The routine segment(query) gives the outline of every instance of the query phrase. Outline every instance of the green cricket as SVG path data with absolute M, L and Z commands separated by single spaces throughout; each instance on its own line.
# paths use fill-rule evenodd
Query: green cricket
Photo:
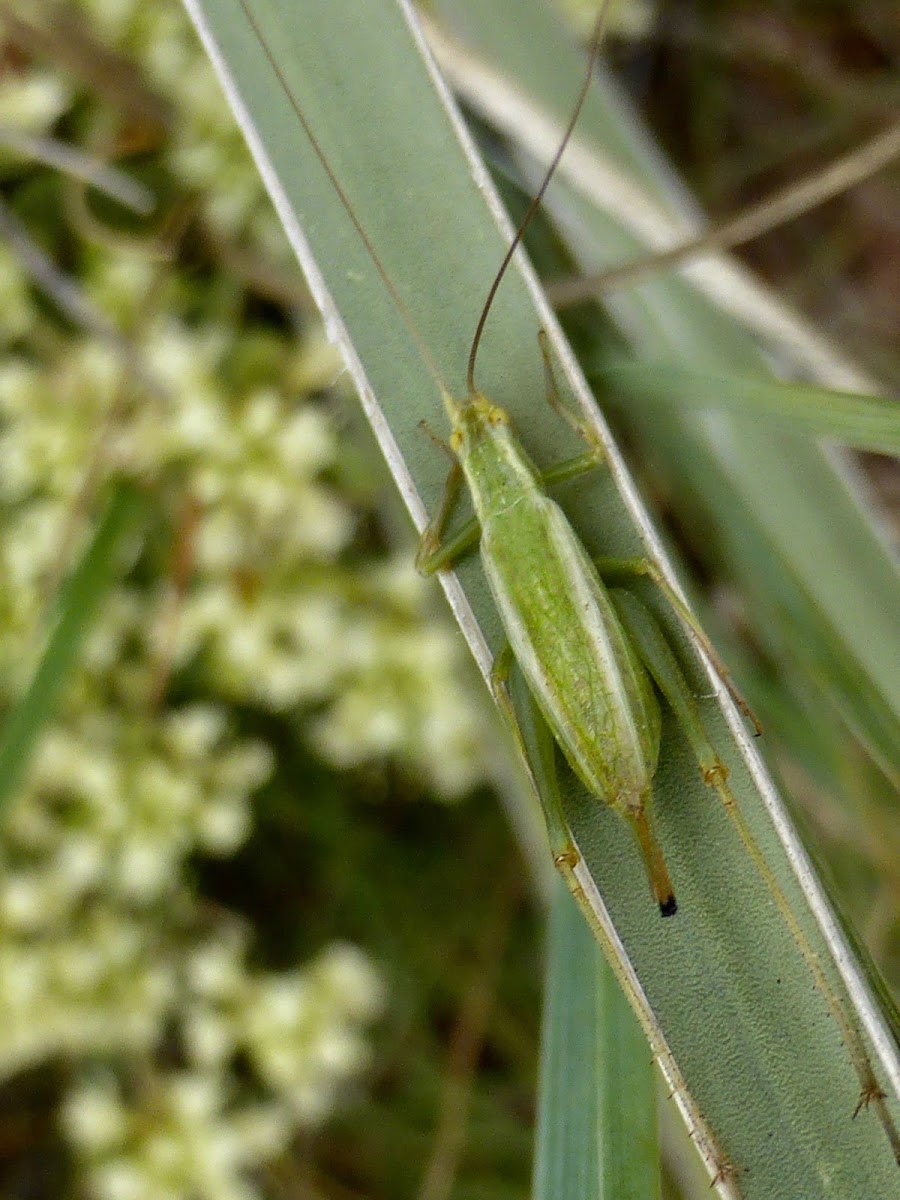
M 466 399 L 453 397 L 300 107 L 291 102 L 315 152 L 439 388 L 452 429 L 447 449 L 454 460 L 441 506 L 422 534 L 416 561 L 420 572 L 429 575 L 447 568 L 478 541 L 483 566 L 508 639 L 496 657 L 491 674 L 492 691 L 532 778 L 527 749 L 507 685 L 513 660 L 520 668 L 540 713 L 573 771 L 592 795 L 618 812 L 633 830 L 660 913 L 668 918 L 678 911 L 674 889 L 652 821 L 652 784 L 660 753 L 661 715 L 654 680 L 684 726 L 707 783 L 724 785 L 728 773 L 709 741 L 688 683 L 652 614 L 633 594 L 606 584 L 646 575 L 658 585 L 680 619 L 700 643 L 739 707 L 759 726 L 696 619 L 654 562 L 647 558 L 591 561 L 560 506 L 547 495 L 547 487 L 605 464 L 605 452 L 594 433 L 560 401 L 545 334 L 539 332 L 548 401 L 587 442 L 588 452 L 541 475 L 512 430 L 508 414 L 476 388 L 475 375 L 479 345 L 500 284 L 555 172 L 580 115 L 598 59 L 611 0 L 604 0 L 598 15 L 582 85 L 563 137 L 491 284 L 473 335 L 468 361 Z M 563 872 L 580 858 L 561 811 L 545 812 L 555 862 Z M 466 479 L 476 519 L 449 544 L 440 544 L 444 530 Z M 290 92 L 246 3 L 244 10 L 288 96 Z
M 478 389 L 475 377 L 479 346 L 497 290 L 553 175 L 579 117 L 600 50 L 609 3 L 603 4 L 598 17 L 582 87 L 561 142 L 491 284 L 473 335 L 467 367 L 467 397 L 460 402 L 442 385 L 442 400 L 452 427 L 449 446 L 454 459 L 442 506 L 422 535 L 416 565 L 427 575 L 446 567 L 479 535 L 480 558 L 508 640 L 494 662 L 491 678 L 493 694 L 527 764 L 528 754 L 506 682 L 513 660 L 522 672 L 532 697 L 571 769 L 591 794 L 617 811 L 633 830 L 661 916 L 670 917 L 678 911 L 674 889 L 652 821 L 652 786 L 660 749 L 661 715 L 653 680 L 666 692 L 676 689 L 673 705 L 695 748 L 705 778 L 710 782 L 727 779 L 727 770 L 706 738 L 693 696 L 650 611 L 634 595 L 606 584 L 644 575 L 653 579 L 714 663 L 722 679 L 744 712 L 752 715 L 695 619 L 654 563 L 647 559 L 591 561 L 560 506 L 546 492 L 548 484 L 604 465 L 604 449 L 582 420 L 560 402 L 545 334 L 540 333 L 548 401 L 586 441 L 589 452 L 543 477 L 514 433 L 507 413 Z M 447 546 L 440 545 L 444 528 L 465 478 L 478 526 Z M 560 867 L 579 858 L 560 812 L 547 815 L 554 857 Z
M 416 566 L 426 575 L 442 571 L 478 543 L 481 561 L 507 637 L 491 668 L 491 689 L 533 780 L 535 774 L 507 683 L 514 663 L 520 668 L 537 709 L 572 771 L 597 800 L 612 807 L 632 828 L 660 915 L 671 918 L 677 911 L 675 892 L 653 824 L 652 794 L 660 747 L 662 695 L 685 733 L 705 782 L 715 790 L 792 936 L 841 1033 L 861 1085 L 859 1108 L 873 1104 L 899 1158 L 900 1142 L 858 1030 L 826 976 L 779 883 L 756 842 L 728 783 L 728 771 L 707 734 L 694 694 L 665 631 L 643 601 L 623 584 L 643 576 L 652 580 L 714 668 L 729 693 L 759 734 L 762 730 L 694 616 L 656 563 L 647 558 L 591 560 L 560 506 L 546 492 L 550 486 L 605 465 L 605 451 L 593 431 L 560 400 L 545 333 L 539 332 L 548 401 L 587 443 L 587 453 L 541 473 L 513 432 L 508 414 L 478 389 L 475 376 L 479 346 L 498 288 L 554 174 L 580 114 L 599 54 L 610 0 L 601 5 L 581 90 L 558 148 L 488 290 L 470 346 L 465 399 L 454 398 L 275 59 L 246 1 L 240 0 L 245 13 L 317 157 L 439 389 L 452 428 L 447 449 L 453 460 L 442 505 L 421 534 Z M 581 859 L 558 800 L 542 798 L 554 860 L 570 888 L 579 895 L 572 871 Z M 474 520 L 447 544 L 441 539 L 465 481 L 475 513 Z

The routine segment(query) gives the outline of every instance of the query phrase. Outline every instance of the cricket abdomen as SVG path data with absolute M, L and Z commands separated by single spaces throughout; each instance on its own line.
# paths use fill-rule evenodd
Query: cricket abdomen
M 659 707 L 643 667 L 635 656 L 603 585 L 559 506 L 535 488 L 504 510 L 491 516 L 481 525 L 484 567 L 515 657 L 542 712 L 574 771 L 591 792 L 623 812 L 643 804 L 648 796 L 659 753 L 660 724 Z

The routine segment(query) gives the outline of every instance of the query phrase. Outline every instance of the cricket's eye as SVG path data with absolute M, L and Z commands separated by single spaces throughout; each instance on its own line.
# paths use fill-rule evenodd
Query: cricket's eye
M 490 424 L 496 426 L 508 424 L 509 420 L 507 413 L 501 408 L 497 406 L 492 406 L 489 411 L 488 416 L 488 420 Z

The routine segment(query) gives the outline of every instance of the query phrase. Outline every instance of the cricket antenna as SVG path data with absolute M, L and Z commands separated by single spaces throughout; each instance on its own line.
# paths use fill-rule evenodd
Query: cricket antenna
M 547 188 L 555 173 L 582 110 L 598 58 L 612 0 L 603 0 L 598 15 L 592 38 L 588 61 L 579 95 L 564 134 L 539 188 L 533 197 L 495 276 L 480 314 L 472 340 L 467 367 L 467 389 L 470 395 L 476 392 L 475 371 L 477 357 L 485 326 L 497 292 L 512 258 L 541 203 Z

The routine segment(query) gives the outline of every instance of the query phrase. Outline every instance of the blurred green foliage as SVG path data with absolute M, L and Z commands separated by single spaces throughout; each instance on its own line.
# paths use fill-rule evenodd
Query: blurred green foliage
M 216 1069 L 216 1095 L 179 1098 L 218 1130 L 215 1104 L 275 1095 L 281 1106 L 244 1154 L 263 1194 L 334 1199 L 414 1195 L 433 1147 L 442 1096 L 473 988 L 492 970 L 490 1004 L 470 1077 L 471 1115 L 453 1200 L 521 1197 L 529 1184 L 541 970 L 540 929 L 508 831 L 486 786 L 482 737 L 493 739 L 460 651 L 379 518 L 378 474 L 352 440 L 335 362 L 321 338 L 279 226 L 180 6 L 83 1 L 6 5 L 0 122 L 118 160 L 158 198 L 149 221 L 9 150 L 0 159 L 3 198 L 42 249 L 163 382 L 163 401 L 129 376 L 102 323 L 79 329 L 28 279 L 10 248 L 0 246 L 4 499 L 3 705 L 10 712 L 40 654 L 39 618 L 62 572 L 72 569 L 98 510 L 102 483 L 123 474 L 151 492 L 156 510 L 131 568 L 94 632 L 8 835 L 0 923 L 0 967 L 10 979 L 68 949 L 67 970 L 109 988 L 104 966 L 81 959 L 128 921 L 135 953 L 124 965 L 128 984 L 155 953 L 167 970 L 138 1046 L 66 1024 L 65 1003 L 45 1030 L 33 1010 L 28 1052 L 11 1051 L 0 1109 L 3 1194 L 49 1196 L 91 1181 L 102 1196 L 124 1179 L 96 1173 L 112 1157 L 139 1163 L 148 1146 L 120 1114 L 178 1126 L 177 1090 L 160 1091 L 191 1063 L 186 970 L 198 945 L 237 943 L 248 1013 L 278 975 L 301 991 L 311 978 L 301 968 L 333 941 L 351 941 L 367 954 L 372 1004 L 349 1005 L 348 1027 L 370 1020 L 387 994 L 379 1024 L 322 1085 L 322 1112 L 297 1112 L 256 1061 L 249 1034 Z M 724 213 L 797 168 L 796 145 L 816 151 L 888 109 L 899 47 L 887 3 L 860 7 L 837 1 L 811 19 L 803 5 L 666 4 L 614 45 L 633 90 L 705 201 Z M 897 853 L 890 794 L 878 770 L 835 723 L 801 763 L 785 749 L 779 761 L 843 899 L 891 980 L 900 978 Z M 887 286 L 880 182 L 753 251 L 800 300 L 825 293 L 824 318 L 881 365 L 895 366 L 896 293 Z M 146 749 L 178 738 L 184 714 L 223 731 L 203 745 L 221 768 L 246 749 L 245 778 L 223 798 L 217 778 L 198 788 L 190 820 L 151 808 L 153 836 L 99 835 L 90 810 L 96 782 L 71 783 L 105 737 L 109 763 L 161 765 Z M 776 662 L 747 662 L 751 688 L 771 710 L 808 702 L 786 691 Z M 19 890 L 76 859 L 70 890 Z M 109 1027 L 121 1022 L 125 993 L 113 991 L 96 1010 Z M 818 287 L 824 271 L 846 273 L 844 294 Z M 668 531 L 690 556 L 690 540 L 673 512 Z M 665 491 L 649 473 L 643 481 L 666 514 Z M 131 888 L 149 854 L 147 891 Z M 554 251 L 546 228 L 534 249 Z

